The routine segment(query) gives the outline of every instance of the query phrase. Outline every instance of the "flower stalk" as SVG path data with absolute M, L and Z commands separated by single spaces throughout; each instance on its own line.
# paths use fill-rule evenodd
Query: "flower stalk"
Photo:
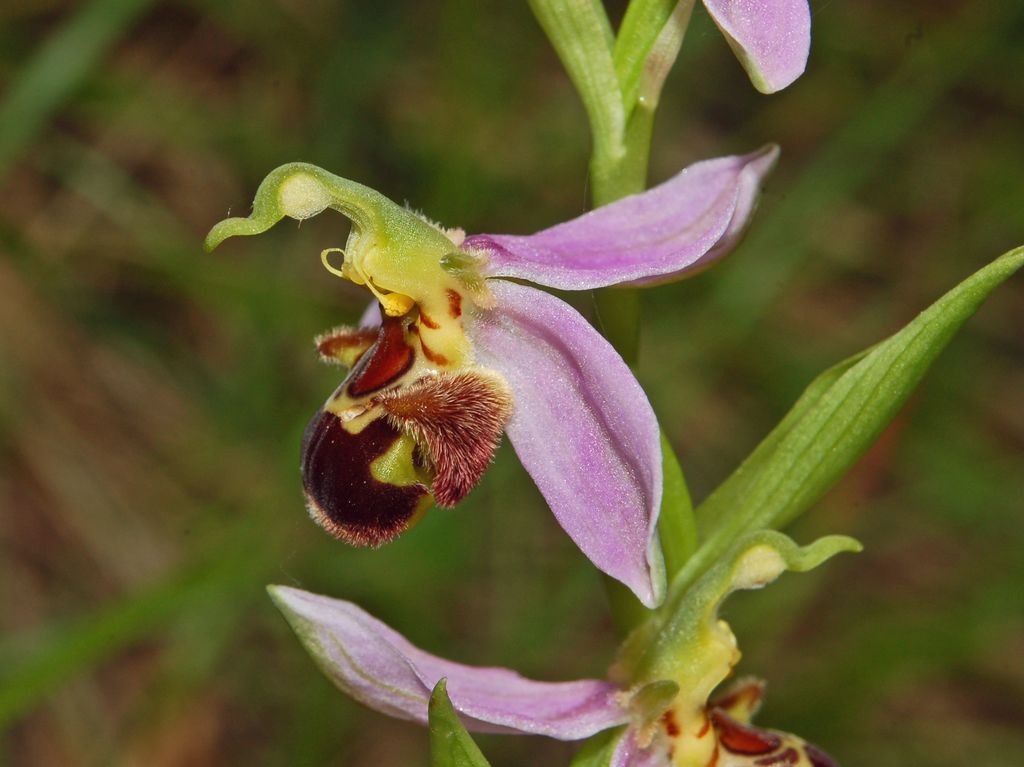
M 590 168 L 591 197 L 594 207 L 601 207 L 646 189 L 654 120 L 662 87 L 680 49 L 696 0 L 635 0 L 629 4 L 617 36 L 613 34 L 604 9 L 599 0 L 531 0 L 531 7 L 553 45 L 581 97 L 590 122 L 592 141 Z M 690 500 L 681 469 L 670 443 L 662 434 L 663 468 L 672 483 L 672 492 L 665 493 L 659 518 L 660 541 L 669 575 L 677 571 L 696 547 L 696 529 Z M 642 291 L 631 286 L 600 289 L 593 294 L 599 329 L 632 368 L 638 361 L 643 304 Z M 610 603 L 618 624 L 627 631 L 643 622 L 649 616 L 619 584 L 606 579 Z

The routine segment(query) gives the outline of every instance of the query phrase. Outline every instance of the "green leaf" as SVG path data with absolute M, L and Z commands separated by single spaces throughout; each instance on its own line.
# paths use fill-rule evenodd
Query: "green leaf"
M 659 536 L 669 580 L 681 569 L 697 547 L 697 527 L 692 503 L 683 472 L 673 449 L 663 430 L 661 434 L 663 474 L 663 493 L 659 521 Z
M 831 368 L 814 381 L 786 417 L 735 472 L 696 510 L 702 544 L 676 580 L 691 584 L 727 550 L 733 541 L 752 530 L 783 527 L 809 508 L 855 463 L 896 415 L 938 354 L 991 292 L 1024 264 L 1024 247 L 1005 254 L 961 283 L 889 339 Z
M 489 767 L 489 763 L 476 745 L 455 713 L 446 691 L 446 679 L 441 678 L 434 688 L 429 703 L 428 710 L 431 751 L 431 767 Z
M 625 726 L 615 729 L 605 730 L 596 734 L 585 741 L 582 747 L 575 755 L 571 762 L 569 767 L 610 767 L 615 750 L 626 731 Z

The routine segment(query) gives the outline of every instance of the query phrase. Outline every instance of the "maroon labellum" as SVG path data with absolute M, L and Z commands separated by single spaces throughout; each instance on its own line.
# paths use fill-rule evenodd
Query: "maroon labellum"
M 371 471 L 371 463 L 385 454 L 402 435 L 384 417 L 373 420 L 357 434 L 348 433 L 338 415 L 321 409 L 310 422 L 303 438 L 301 470 L 310 515 L 330 534 L 355 546 L 379 546 L 393 539 L 410 526 L 428 498 L 430 490 L 422 484 L 396 485 L 376 478 Z
M 491 461 L 505 425 L 511 414 L 511 393 L 501 375 L 470 366 L 452 371 L 439 370 L 416 329 L 423 317 L 399 317 L 384 317 L 379 329 L 336 329 L 317 339 L 318 350 L 325 360 L 353 366 L 348 376 L 307 426 L 302 448 L 301 471 L 310 515 L 331 535 L 357 546 L 377 546 L 392 540 L 417 521 L 433 499 L 443 506 L 453 506 L 470 493 Z

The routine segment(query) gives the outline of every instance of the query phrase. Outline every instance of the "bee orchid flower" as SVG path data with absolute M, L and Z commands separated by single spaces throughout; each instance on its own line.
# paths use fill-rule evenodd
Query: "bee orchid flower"
M 654 618 L 628 638 L 610 675 L 612 681 L 591 679 L 562 682 L 533 681 L 507 669 L 469 666 L 430 655 L 354 604 L 283 586 L 270 586 L 270 594 L 321 670 L 342 690 L 369 707 L 398 718 L 426 723 L 430 691 L 444 677 L 453 706 L 468 729 L 482 732 L 541 735 L 574 742 L 611 729 L 604 764 L 616 767 L 749 767 L 757 765 L 837 767 L 825 753 L 796 736 L 753 726 L 750 721 L 760 702 L 764 685 L 747 679 L 715 695 L 716 689 L 731 673 L 740 656 L 732 630 L 717 614 L 720 604 L 733 590 L 760 588 L 787 570 L 807 571 L 838 552 L 859 549 L 855 540 L 833 535 L 801 548 L 779 532 L 763 531 L 746 537 L 684 594 L 670 604 L 663 618 Z
M 599 569 L 624 583 L 650 608 L 662 601 L 665 579 L 655 532 L 663 484 L 658 424 L 645 394 L 618 353 L 575 309 L 556 297 L 511 280 L 526 280 L 553 288 L 578 290 L 670 280 L 705 268 L 735 244 L 750 219 L 762 181 L 775 162 L 778 149 L 770 146 L 755 153 L 698 162 L 663 184 L 532 235 L 476 235 L 443 229 L 370 189 L 304 163 L 287 164 L 271 172 L 258 189 L 250 217 L 223 220 L 212 229 L 205 243 L 210 250 L 230 236 L 262 233 L 286 216 L 302 221 L 332 208 L 353 221 L 345 248 L 326 248 L 320 255 L 330 272 L 370 289 L 379 307 L 379 316 L 359 327 L 340 327 L 317 339 L 322 358 L 349 367 L 348 375 L 308 424 L 300 465 L 310 515 L 334 536 L 357 545 L 381 545 L 408 529 L 433 502 L 449 508 L 468 495 L 490 462 L 503 429 L 562 527 Z

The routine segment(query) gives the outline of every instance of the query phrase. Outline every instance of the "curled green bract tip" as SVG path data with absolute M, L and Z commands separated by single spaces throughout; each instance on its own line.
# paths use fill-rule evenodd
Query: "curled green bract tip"
M 328 247 L 321 254 L 329 271 L 370 289 L 381 301 L 388 313 L 396 316 L 404 313 L 415 303 L 420 305 L 446 302 L 444 290 L 457 282 L 444 268 L 458 252 L 458 247 L 443 230 L 370 188 L 328 172 L 309 163 L 291 163 L 276 168 L 259 185 L 250 216 L 228 218 L 215 225 L 205 239 L 205 248 L 209 253 L 229 237 L 261 234 L 286 216 L 300 221 L 316 216 L 329 208 L 351 219 L 352 228 L 344 248 Z M 329 253 L 342 253 L 343 264 L 338 268 L 325 259 Z
M 349 217 L 357 228 L 369 230 L 379 226 L 380 219 L 386 214 L 385 207 L 390 206 L 407 213 L 377 192 L 362 185 L 337 176 L 311 164 L 297 162 L 283 165 L 270 172 L 260 185 L 254 199 L 252 213 L 247 217 L 236 217 L 225 219 L 214 226 L 205 239 L 204 246 L 207 252 L 212 251 L 228 238 L 235 236 L 245 236 L 263 233 L 286 216 L 299 220 L 310 218 L 322 212 L 329 207 Z
M 718 608 L 728 595 L 737 590 L 759 588 L 773 581 L 786 571 L 804 572 L 813 569 L 836 554 L 843 552 L 859 552 L 862 547 L 854 538 L 838 535 L 825 536 L 806 546 L 800 546 L 787 536 L 776 531 L 762 530 L 747 535 L 740 539 L 724 557 L 691 587 L 680 593 L 671 592 L 663 610 L 665 617 L 656 629 L 660 639 L 650 643 L 648 652 L 637 663 L 635 679 L 675 679 L 685 690 L 691 680 L 676 678 L 681 659 L 687 659 L 685 665 L 689 668 L 693 658 L 705 653 L 718 654 L 725 663 L 735 649 L 735 640 L 725 624 L 717 619 Z M 722 668 L 722 679 L 728 674 L 730 663 Z M 711 664 L 702 664 L 706 670 Z

